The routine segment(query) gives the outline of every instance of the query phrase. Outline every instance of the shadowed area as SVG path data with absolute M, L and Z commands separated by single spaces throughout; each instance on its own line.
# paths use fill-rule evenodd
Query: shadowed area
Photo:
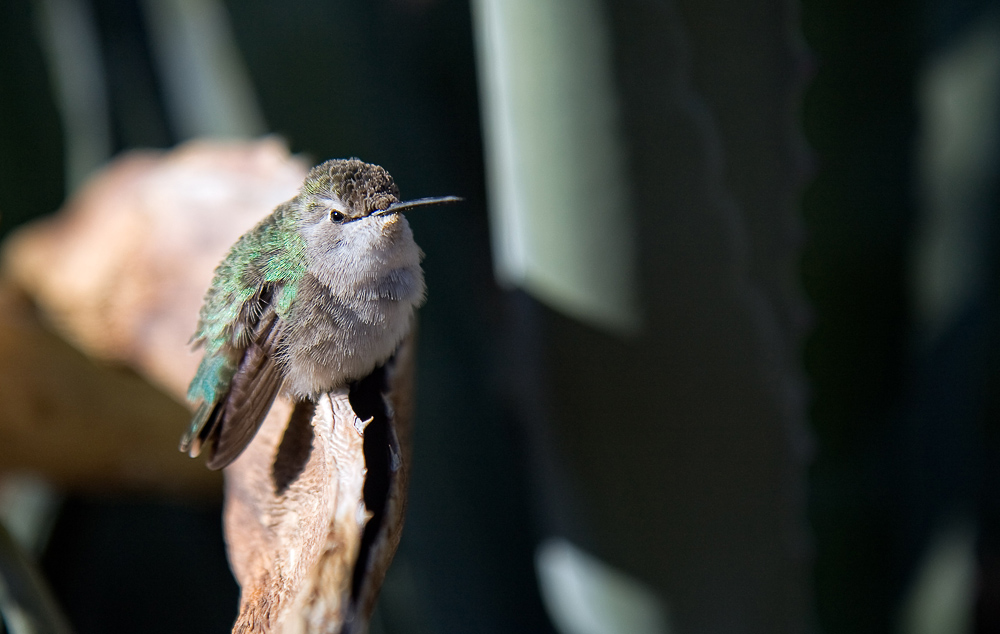
M 311 401 L 304 401 L 296 404 L 284 433 L 275 458 L 272 469 L 272 477 L 276 495 L 283 495 L 291 484 L 295 481 L 305 468 L 311 454 L 313 438 L 313 429 L 311 423 L 315 410 L 315 404 Z
M 353 573 L 352 598 L 356 599 L 360 590 L 368 557 L 382 524 L 392 476 L 390 460 L 389 419 L 383 394 L 386 388 L 385 366 L 380 366 L 367 377 L 353 384 L 350 390 L 350 404 L 362 421 L 372 419 L 365 429 L 364 440 L 364 453 L 367 472 L 364 488 L 365 506 L 372 515 L 365 527 L 358 557 Z

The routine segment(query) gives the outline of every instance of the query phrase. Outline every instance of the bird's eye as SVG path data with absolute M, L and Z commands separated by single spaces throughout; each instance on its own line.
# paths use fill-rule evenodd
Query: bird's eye
M 344 214 L 335 210 L 330 213 L 330 218 L 332 222 L 338 223 L 342 223 L 346 218 Z

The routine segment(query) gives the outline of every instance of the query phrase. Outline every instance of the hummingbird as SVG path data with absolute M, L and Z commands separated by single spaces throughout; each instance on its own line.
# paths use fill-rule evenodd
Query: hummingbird
M 415 310 L 423 303 L 426 291 L 421 262 L 423 255 L 402 212 L 424 206 L 461 201 L 453 196 L 400 201 L 397 186 L 385 168 L 353 158 L 327 161 L 311 169 L 296 197 L 282 204 L 236 241 L 217 268 L 204 300 L 192 344 L 205 352 L 187 394 L 196 411 L 179 449 L 196 457 L 207 443 L 212 447 L 207 467 L 219 470 L 235 460 L 252 440 L 279 392 L 297 402 L 309 400 L 363 378 L 387 361 L 410 330 Z

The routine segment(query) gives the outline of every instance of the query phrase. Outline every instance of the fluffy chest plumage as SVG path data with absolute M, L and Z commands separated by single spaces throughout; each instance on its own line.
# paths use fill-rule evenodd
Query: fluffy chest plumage
M 279 343 L 279 359 L 285 374 L 284 391 L 299 397 L 315 396 L 363 377 L 389 358 L 410 330 L 415 310 L 424 298 L 424 283 L 419 264 L 390 270 L 385 274 L 346 292 L 340 292 L 323 283 L 314 273 L 308 273 L 300 280 L 295 299 L 284 322 Z

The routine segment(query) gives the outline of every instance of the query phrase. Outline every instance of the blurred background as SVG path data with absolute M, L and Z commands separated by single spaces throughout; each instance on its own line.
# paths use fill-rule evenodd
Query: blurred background
M 388 168 L 406 198 L 459 194 L 466 203 L 410 216 L 424 259 L 430 298 L 421 311 L 414 466 L 406 528 L 372 625 L 375 633 L 557 632 L 561 634 L 845 632 L 955 633 L 1000 631 L 1000 287 L 997 215 L 1000 137 L 1000 7 L 987 0 L 759 0 L 750 3 L 719 0 L 294 0 L 1 0 L 0 5 L 0 236 L 59 209 L 95 171 L 128 149 L 167 149 L 192 138 L 278 135 L 311 163 L 352 155 Z M 222 632 L 230 627 L 239 605 L 221 537 L 221 490 L 60 479 L 27 457 L 0 464 L 0 519 L 13 538 L 0 550 L 34 561 L 75 632 Z M 184 428 L 184 409 L 151 388 L 135 388 L 150 405 L 129 422 L 143 427 L 145 410 Z M 8 630 L 19 633 L 18 580 L 0 566 L 0 608 Z M 0 403 L 0 439 L 25 422 Z

